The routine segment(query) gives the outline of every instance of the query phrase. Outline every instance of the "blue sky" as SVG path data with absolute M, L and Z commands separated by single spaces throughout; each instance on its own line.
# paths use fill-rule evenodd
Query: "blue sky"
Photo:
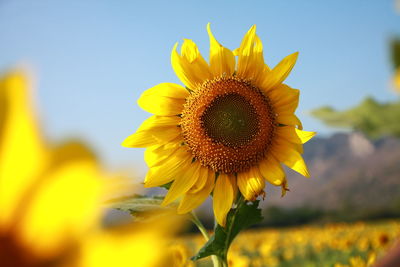
M 179 82 L 170 65 L 170 54 L 173 44 L 185 38 L 193 39 L 198 45 L 204 56 L 208 58 L 208 38 L 205 25 L 210 22 L 215 35 L 221 43 L 232 49 L 238 46 L 244 34 L 252 24 L 256 24 L 258 33 L 264 44 L 266 62 L 273 66 L 286 55 L 296 51 L 300 52 L 299 60 L 287 82 L 290 86 L 301 89 L 301 102 L 297 113 L 304 123 L 305 129 L 318 131 L 322 136 L 333 132 L 306 113 L 322 105 L 331 105 L 336 108 L 343 109 L 356 104 L 367 95 L 373 96 L 382 101 L 390 101 L 398 97 L 388 89 L 391 76 L 388 45 L 391 36 L 400 35 L 400 16 L 395 12 L 393 0 L 339 1 L 190 1 L 113 1 L 109 0 L 61 1 L 36 1 L 0 0 L 0 71 L 22 64 L 27 65 L 35 72 L 38 93 L 37 98 L 45 132 L 50 139 L 57 141 L 73 137 L 82 139 L 95 149 L 106 164 L 111 167 L 130 166 L 138 169 L 138 173 L 144 173 L 143 150 L 123 148 L 119 144 L 149 115 L 137 106 L 136 100 L 144 90 L 162 82 Z

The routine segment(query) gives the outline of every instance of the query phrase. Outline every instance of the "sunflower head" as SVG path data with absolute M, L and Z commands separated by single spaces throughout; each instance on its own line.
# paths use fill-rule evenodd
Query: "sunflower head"
M 247 171 L 261 159 L 263 158 L 273 136 L 274 132 L 275 117 L 269 99 L 256 87 L 242 78 L 221 76 L 207 81 L 187 98 L 182 114 L 181 124 L 183 137 L 194 158 L 198 160 L 204 166 L 216 172 L 231 174 Z
M 244 37 L 240 47 L 233 52 L 220 44 L 215 38 L 208 23 L 207 28 L 210 40 L 210 54 L 209 63 L 202 57 L 195 43 L 191 40 L 185 39 L 179 52 L 176 43 L 171 54 L 172 67 L 185 87 L 176 84 L 166 83 L 160 84 L 144 92 L 138 101 L 141 108 L 155 115 L 144 122 L 136 132 L 125 140 L 123 145 L 130 147 L 146 147 L 145 159 L 150 169 L 145 179 L 145 186 L 151 187 L 173 182 L 164 200 L 165 205 L 181 197 L 178 212 L 185 213 L 197 207 L 213 192 L 213 207 L 218 224 L 225 225 L 226 215 L 232 206 L 239 188 L 245 199 L 251 201 L 264 194 L 265 180 L 276 186 L 281 186 L 283 194 L 288 189 L 281 163 L 308 177 L 309 173 L 301 155 L 303 153 L 302 144 L 314 136 L 314 132 L 302 131 L 301 123 L 294 113 L 299 102 L 299 90 L 291 88 L 283 83 L 297 60 L 298 52 L 288 56 L 272 69 L 264 62 L 262 42 L 256 34 L 256 26 L 251 27 Z

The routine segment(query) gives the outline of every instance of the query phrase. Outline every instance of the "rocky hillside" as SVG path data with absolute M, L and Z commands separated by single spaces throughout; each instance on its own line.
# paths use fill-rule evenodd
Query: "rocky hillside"
M 273 205 L 283 207 L 293 207 L 306 206 L 324 209 L 369 209 L 374 210 L 400 204 L 400 139 L 386 137 L 376 141 L 371 141 L 359 133 L 344 134 L 340 133 L 328 138 L 315 138 L 305 145 L 305 152 L 304 157 L 309 167 L 312 178 L 307 179 L 287 169 L 290 192 L 282 199 L 279 194 L 280 189 L 270 186 L 267 190 L 268 194 L 263 205 L 268 206 Z

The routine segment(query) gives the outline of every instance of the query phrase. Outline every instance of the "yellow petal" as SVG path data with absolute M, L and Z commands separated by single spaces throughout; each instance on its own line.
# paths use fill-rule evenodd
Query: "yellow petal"
M 239 54 L 240 48 L 237 48 L 232 51 L 234 55 L 235 56 L 239 56 Z
M 181 56 L 177 51 L 178 42 L 174 45 L 171 56 L 171 63 L 174 70 L 179 79 L 189 88 L 193 90 L 197 89 L 198 85 L 200 85 L 204 82 L 211 77 L 211 75 L 208 64 L 201 55 L 195 43 L 191 40 L 185 39 L 181 49 Z
M 200 163 L 194 162 L 181 169 L 181 173 L 176 175 L 175 179 L 170 188 L 161 205 L 167 205 L 169 204 L 187 192 L 196 182 L 199 176 Z
M 216 220 L 220 226 L 225 227 L 226 223 L 226 217 L 233 203 L 233 197 L 234 191 L 231 180 L 232 178 L 225 174 L 220 173 L 217 179 L 213 193 L 213 208 Z
M 162 116 L 170 116 L 177 115 L 181 113 L 183 109 L 183 104 L 185 103 L 185 99 L 189 94 L 186 89 L 179 85 L 171 83 L 162 83 L 143 92 L 141 96 L 137 101 L 139 106 L 147 112 Z
M 263 46 L 260 38 L 256 35 L 255 37 L 254 54 L 253 56 L 254 66 L 257 66 L 257 70 L 253 70 L 258 72 L 257 73 L 254 77 L 253 76 L 252 83 L 261 88 L 261 83 L 266 75 L 271 71 L 269 67 L 264 61 L 263 50 Z
M 206 181 L 203 187 L 202 186 L 200 190 L 191 191 L 193 190 L 191 190 L 184 195 L 183 199 L 182 199 L 178 208 L 178 212 L 179 214 L 183 214 L 189 212 L 194 209 L 195 209 L 205 201 L 212 191 L 214 187 L 215 181 L 215 173 L 213 172 L 206 172 L 208 177 L 204 177 Z
M 264 69 L 267 71 L 270 71 L 270 69 L 268 65 L 264 63 L 263 48 L 262 42 L 258 35 L 255 36 L 254 54 L 255 59 L 258 63 L 258 65 L 264 65 Z
M 151 187 L 160 186 L 168 183 L 174 180 L 182 171 L 192 160 L 191 154 L 186 151 L 185 149 L 181 148 L 176 151 L 160 165 L 152 168 L 149 170 L 145 178 L 145 187 Z
M 282 140 L 281 139 L 278 143 L 276 140 L 271 149 L 274 156 L 281 162 L 282 162 L 290 168 L 307 177 L 310 177 L 307 166 L 306 165 L 300 153 L 289 143 Z
M 170 141 L 180 136 L 182 132 L 180 126 L 176 124 L 170 125 L 171 126 L 166 126 L 159 124 L 155 123 L 148 128 L 144 130 L 140 130 L 140 132 L 144 132 L 153 137 L 159 142 L 161 143 L 165 143 Z M 178 121 L 175 122 L 178 123 Z
M 277 114 L 276 120 L 279 124 L 293 126 L 297 126 L 300 130 L 303 129 L 302 124 L 298 117 L 294 114 Z
M 257 167 L 252 167 L 249 171 L 240 173 L 238 173 L 237 178 L 237 184 L 239 188 L 240 191 L 245 198 L 246 200 L 253 201 L 262 193 L 265 186 L 265 181 L 259 172 Z
M 9 223 L 14 213 L 20 211 L 16 210 L 16 206 L 26 191 L 38 177 L 47 162 L 48 152 L 44 144 L 40 135 L 31 101 L 27 78 L 21 73 L 16 72 L 8 75 L 0 80 L 0 97 L 5 105 L 1 107 L 1 113 L 0 154 L 0 225 Z
M 286 57 L 263 78 L 264 79 L 261 84 L 261 88 L 265 91 L 267 91 L 281 84 L 287 77 L 291 71 L 295 64 L 298 56 L 298 52 L 296 52 Z
M 394 73 L 393 78 L 393 83 L 392 81 L 394 89 L 396 92 L 400 92 L 400 67 L 397 67 L 397 68 Z
M 138 132 L 129 136 L 123 141 L 121 145 L 125 147 L 130 147 L 143 148 L 156 145 L 160 142 L 152 136 L 147 134 L 146 132 Z
M 291 143 L 289 144 L 297 151 L 301 154 L 302 154 L 304 153 L 303 144 L 299 144 Z
M 129 147 L 145 147 L 152 146 L 158 144 L 162 144 L 176 138 L 181 135 L 181 129 L 175 126 L 163 129 L 150 131 L 140 131 L 135 133 L 131 135 L 123 141 L 122 146 Z
M 173 83 L 161 83 L 143 92 L 142 95 L 155 95 L 173 98 L 181 99 L 185 99 L 189 96 L 189 92 L 183 87 L 180 85 Z
M 167 236 L 162 230 L 164 222 L 162 221 L 155 225 L 145 225 L 139 228 L 136 224 L 135 227 L 119 229 L 119 231 L 102 231 L 97 233 L 89 238 L 84 239 L 80 248 L 82 252 L 78 258 L 79 263 L 75 266 L 94 267 L 118 266 L 153 267 L 162 266 L 167 257 L 168 245 L 170 241 Z
M 274 107 L 274 111 L 279 114 L 287 114 L 294 113 L 298 105 L 300 92 L 298 89 L 293 89 L 288 86 L 284 84 L 281 84 L 274 89 L 267 92 L 268 97 L 271 101 L 271 103 Z
M 230 76 L 234 73 L 235 69 L 235 58 L 231 50 L 224 47 L 216 40 L 211 31 L 210 27 L 210 23 L 207 24 L 207 29 L 210 41 L 210 71 L 214 77 L 224 75 Z
M 153 130 L 151 129 L 158 128 L 174 126 L 178 126 L 181 120 L 181 118 L 177 116 L 161 116 L 153 115 L 144 121 L 137 130 L 138 131 Z
M 166 143 L 176 138 L 181 135 L 181 129 L 178 125 L 180 122 L 180 118 L 176 116 L 153 116 L 148 119 L 139 127 L 138 131 L 127 138 L 123 141 L 122 146 L 129 147 L 147 147 L 156 145 Z
M 295 127 L 291 126 L 285 126 L 281 127 L 277 127 L 276 130 L 276 134 L 280 137 L 289 141 L 293 143 L 299 144 L 303 144 L 310 140 L 312 137 L 316 135 L 316 133 L 315 132 L 305 131 L 300 130 Z
M 183 141 L 181 138 L 177 138 L 173 140 L 172 140 L 168 143 L 163 145 L 159 145 L 148 147 L 145 151 L 144 155 L 144 159 L 148 167 L 152 168 L 161 164 L 180 148 Z
M 236 175 L 230 179 L 232 185 L 233 191 L 233 199 L 235 200 L 237 199 L 237 195 L 239 191 L 237 184 L 237 175 Z
M 48 162 L 47 169 L 54 169 L 65 164 L 69 164 L 83 160 L 97 164 L 97 158 L 95 154 L 88 147 L 82 143 L 78 141 L 71 140 L 71 141 L 66 142 L 59 144 L 56 146 L 51 148 L 49 152 L 50 154 Z
M 268 67 L 264 64 L 263 53 L 263 49 L 261 41 L 256 34 L 256 27 L 254 24 L 245 35 L 239 48 L 236 52 L 238 56 L 238 65 L 237 76 L 247 79 L 252 79 L 253 82 L 258 80 L 266 69 L 268 72 Z
M 283 169 L 280 163 L 272 156 L 268 156 L 263 160 L 259 163 L 259 170 L 262 176 L 269 182 L 274 185 L 278 186 L 282 184 L 284 182 L 285 178 L 285 174 Z
M 100 205 L 102 188 L 102 184 L 99 178 L 100 175 L 95 164 L 91 161 L 86 161 L 82 160 L 76 162 L 64 163 L 46 176 L 42 183 L 37 185 L 37 191 L 27 199 L 29 206 L 24 212 L 20 231 L 27 246 L 35 250 L 42 255 L 50 255 L 65 248 L 64 246 L 69 240 L 77 238 L 93 227 L 100 218 L 100 210 L 93 207 Z
M 7 99 L 8 95 L 8 91 L 3 88 L 4 87 L 2 81 L 0 81 L 0 151 L 2 146 L 1 144 L 2 136 L 4 132 L 5 123 L 6 119 L 7 109 L 8 103 Z
M 237 52 L 238 57 L 238 76 L 239 74 L 242 76 L 246 76 L 245 74 L 251 71 L 254 67 L 255 66 L 252 66 L 251 58 L 253 54 L 254 43 L 256 32 L 256 25 L 253 25 L 248 31 L 245 35 Z
M 211 170 L 205 167 L 201 167 L 203 168 L 200 168 L 198 177 L 196 183 L 190 189 L 188 193 L 194 194 L 195 193 L 203 189 L 203 188 L 207 182 L 209 176 L 215 177 L 215 173 Z

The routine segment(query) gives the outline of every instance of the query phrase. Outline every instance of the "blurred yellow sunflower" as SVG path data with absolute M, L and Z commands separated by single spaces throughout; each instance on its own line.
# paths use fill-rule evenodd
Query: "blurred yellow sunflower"
M 264 194 L 265 180 L 286 190 L 286 179 L 281 163 L 308 177 L 309 173 L 301 155 L 303 151 L 302 145 L 316 134 L 302 130 L 302 124 L 294 113 L 299 101 L 299 90 L 291 88 L 283 83 L 295 64 L 298 52 L 285 57 L 273 70 L 264 63 L 262 42 L 256 34 L 256 26 L 251 27 L 244 37 L 239 48 L 233 51 L 224 47 L 215 39 L 208 23 L 207 28 L 210 41 L 210 52 L 209 65 L 205 60 L 192 40 L 185 39 L 178 54 L 176 43 L 171 54 L 172 66 L 176 74 L 186 87 L 171 83 L 163 83 L 149 89 L 142 94 L 138 101 L 140 107 L 154 115 L 145 121 L 134 134 L 128 137 L 122 144 L 128 147 L 146 147 L 145 160 L 150 169 L 145 179 L 145 187 L 159 186 L 172 182 L 163 203 L 165 206 L 183 195 L 178 208 L 178 213 L 185 213 L 199 206 L 213 191 L 213 207 L 216 219 L 224 227 L 227 214 L 236 198 L 237 187 L 246 200 L 254 200 L 259 194 Z
M 400 92 L 400 68 L 397 68 L 394 73 L 393 80 L 393 82 L 394 88 L 396 92 Z
M 102 228 L 102 217 L 103 209 L 101 204 L 109 194 L 108 184 L 106 177 L 101 171 L 94 156 L 82 145 L 72 142 L 56 147 L 50 147 L 42 140 L 30 101 L 27 80 L 22 73 L 14 72 L 0 79 L 0 266 L 10 267 L 75 266 L 89 267 L 93 266 L 160 266 L 160 260 L 164 256 L 161 252 L 154 256 L 154 249 L 161 250 L 167 241 L 162 234 L 168 231 L 161 226 L 148 228 L 138 227 L 125 231 L 119 235 Z

